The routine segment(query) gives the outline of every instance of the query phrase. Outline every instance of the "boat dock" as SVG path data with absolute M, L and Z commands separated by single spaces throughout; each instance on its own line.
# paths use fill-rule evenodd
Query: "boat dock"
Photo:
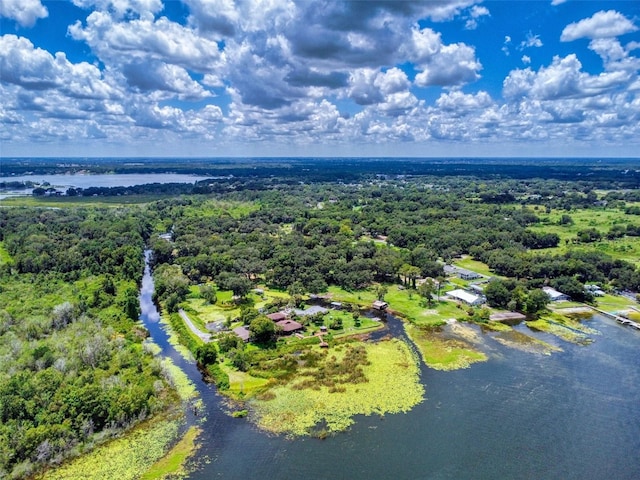
M 595 311 L 607 317 L 612 318 L 622 325 L 629 326 L 635 329 L 640 331 L 640 323 L 630 320 L 614 313 L 604 311 L 594 307 L 590 307 Z

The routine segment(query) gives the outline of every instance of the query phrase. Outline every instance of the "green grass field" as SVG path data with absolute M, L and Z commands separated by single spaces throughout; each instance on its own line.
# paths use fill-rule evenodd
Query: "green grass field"
M 207 200 L 202 203 L 197 203 L 196 205 L 185 208 L 184 213 L 184 217 L 213 217 L 230 216 L 233 218 L 241 218 L 246 216 L 255 211 L 260 210 L 260 204 L 253 202 L 231 201 L 221 201 L 213 200 Z
M 396 285 L 388 286 L 388 292 L 385 296 L 385 300 L 389 305 L 389 310 L 406 319 L 419 325 L 430 326 L 440 325 L 449 319 L 466 315 L 465 311 L 458 307 L 456 303 L 444 300 L 444 289 L 441 293 L 439 302 L 435 300 L 431 306 L 423 306 L 423 299 L 416 293 L 406 289 L 401 289 Z M 329 292 L 334 300 L 359 304 L 364 307 L 370 307 L 376 297 L 374 288 L 351 292 L 345 291 L 339 287 L 331 286 Z
M 598 242 L 586 244 L 574 244 L 573 240 L 577 237 L 577 233 L 582 230 L 593 228 L 605 235 L 615 225 L 625 225 L 629 223 L 638 224 L 640 220 L 637 216 L 625 214 L 623 210 L 599 208 L 597 209 L 579 210 L 568 212 L 553 209 L 549 214 L 536 212 L 542 221 L 538 224 L 528 228 L 539 233 L 556 233 L 561 239 L 559 246 L 555 248 L 542 250 L 543 251 L 562 253 L 570 249 L 582 249 L 589 250 L 594 249 L 608 254 L 617 259 L 625 260 L 640 266 L 640 237 L 632 237 L 626 236 L 613 240 L 604 239 Z M 563 214 L 567 214 L 573 219 L 573 224 L 560 225 L 560 219 Z
M 235 318 L 239 316 L 240 312 L 240 306 L 232 301 L 233 292 L 229 291 L 217 291 L 217 303 L 213 305 L 208 303 L 203 299 L 199 297 L 198 286 L 193 286 L 189 297 L 186 302 L 186 309 L 194 324 L 200 328 L 203 332 L 207 332 L 205 325 L 211 322 L 224 321 L 228 318 Z M 261 296 L 251 292 L 247 297 L 254 302 L 253 305 L 256 309 L 260 309 L 273 300 L 277 298 L 289 298 L 288 293 L 278 290 L 261 287 L 265 293 Z
M 622 296 L 606 294 L 605 296 L 601 297 L 596 297 L 597 307 L 607 312 L 614 313 L 620 310 L 625 310 L 632 306 L 638 306 L 638 304 L 632 300 Z
M 495 275 L 485 263 L 475 260 L 470 257 L 465 256 L 461 259 L 459 259 L 453 262 L 453 265 L 482 274 L 488 276 L 493 276 Z

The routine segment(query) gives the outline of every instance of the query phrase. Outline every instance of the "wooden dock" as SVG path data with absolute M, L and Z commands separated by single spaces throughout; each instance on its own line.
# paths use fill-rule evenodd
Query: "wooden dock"
M 615 314 L 616 313 L 607 312 L 594 307 L 590 307 L 595 311 L 603 315 L 615 320 L 622 325 L 629 326 L 635 329 L 640 331 L 640 323 L 636 322 Z

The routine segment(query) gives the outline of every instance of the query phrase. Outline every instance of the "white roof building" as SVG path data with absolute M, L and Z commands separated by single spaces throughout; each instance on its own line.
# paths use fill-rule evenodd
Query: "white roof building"
M 569 300 L 570 298 L 569 296 L 550 287 L 546 287 L 546 286 L 541 289 L 545 292 L 552 302 Z
M 445 293 L 446 295 L 456 300 L 461 301 L 469 305 L 473 306 L 482 305 L 485 301 L 484 297 L 470 293 L 464 290 L 460 289 L 456 289 Z

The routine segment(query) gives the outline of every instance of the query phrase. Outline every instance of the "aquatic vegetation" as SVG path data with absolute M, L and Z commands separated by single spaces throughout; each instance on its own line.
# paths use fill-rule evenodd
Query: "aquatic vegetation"
M 558 347 L 515 330 L 500 332 L 493 337 L 499 343 L 507 347 L 531 353 L 549 355 L 555 352 L 563 351 Z
M 548 333 L 553 335 L 565 341 L 576 344 L 587 344 L 592 342 L 592 339 L 587 336 L 586 334 L 549 319 L 540 319 L 527 322 L 527 326 L 531 329 Z
M 296 435 L 310 435 L 319 424 L 330 433 L 343 430 L 354 423 L 353 417 L 359 414 L 368 415 L 406 412 L 423 400 L 424 388 L 419 382 L 419 372 L 417 360 L 406 343 L 399 340 L 391 340 L 376 343 L 340 346 L 323 355 L 313 367 L 306 368 L 292 379 L 274 387 L 258 397 L 252 403 L 255 411 L 251 417 L 259 427 L 272 432 Z
M 109 442 L 84 455 L 65 464 L 57 469 L 46 472 L 36 478 L 40 480 L 76 480 L 80 478 L 90 480 L 131 480 L 139 478 L 157 461 L 164 455 L 178 434 L 180 421 L 172 419 L 158 417 L 142 424 L 125 436 Z
M 194 358 L 190 350 L 184 345 L 180 342 L 180 338 L 173 328 L 170 321 L 170 316 L 163 311 L 160 318 L 166 332 L 169 338 L 169 342 L 181 356 L 185 359 L 189 361 L 194 361 Z
M 185 468 L 185 464 L 189 457 L 193 454 L 197 447 L 196 441 L 201 431 L 199 427 L 192 426 L 187 431 L 181 440 L 162 458 L 155 463 L 145 474 L 140 477 L 140 480 L 155 480 L 169 478 L 179 478 L 186 474 Z
M 184 372 L 177 366 L 173 362 L 170 358 L 166 357 L 161 360 L 161 366 L 165 377 L 175 389 L 182 400 L 185 401 L 191 400 L 197 396 L 197 392 L 195 386 Z
M 463 368 L 467 368 L 474 363 L 488 360 L 487 355 L 475 349 L 468 343 L 464 341 L 456 339 L 445 339 L 437 332 L 430 329 L 421 328 L 411 324 L 405 324 L 405 330 L 411 340 L 415 343 L 419 350 L 425 363 L 431 368 L 438 370 L 454 370 Z

